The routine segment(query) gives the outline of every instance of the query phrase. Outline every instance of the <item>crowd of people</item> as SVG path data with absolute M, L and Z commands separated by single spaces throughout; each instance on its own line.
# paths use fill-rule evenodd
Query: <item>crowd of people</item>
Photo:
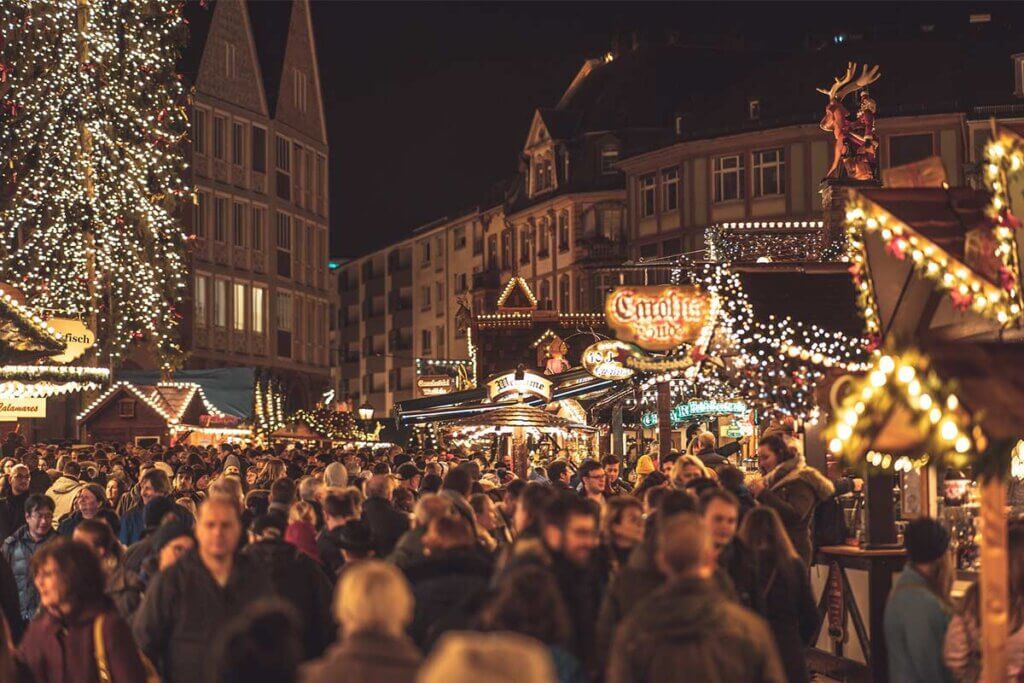
M 802 683 L 809 680 L 806 650 L 820 623 L 808 577 L 815 507 L 833 494 L 833 483 L 812 468 L 784 434 L 766 435 L 757 446 L 762 475 L 752 481 L 714 450 L 714 436 L 702 433 L 687 454 L 639 458 L 625 473 L 618 457 L 552 462 L 518 479 L 507 460 L 490 461 L 484 454 L 410 451 L 397 447 L 353 451 L 300 447 L 174 447 L 102 444 L 86 447 L 26 446 L 13 437 L 4 442 L 0 473 L 0 680 L 42 683 L 248 681 L 454 682 L 487 680 L 572 683 L 689 680 Z M 973 623 L 967 612 L 956 627 L 968 639 Z

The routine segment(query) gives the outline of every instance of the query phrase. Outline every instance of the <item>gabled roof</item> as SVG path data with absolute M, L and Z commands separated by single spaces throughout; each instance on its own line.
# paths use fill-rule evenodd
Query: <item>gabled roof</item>
M 525 279 L 520 276 L 515 276 L 510 279 L 497 299 L 496 307 L 499 309 L 536 309 L 537 305 L 537 300 Z
M 0 363 L 16 363 L 25 362 L 60 353 L 66 346 L 59 333 L 51 327 L 41 318 L 19 302 L 9 293 L 0 288 Z
M 269 115 L 273 118 L 275 114 L 292 14 L 292 0 L 251 0 L 245 3 L 248 11 L 262 77 Z
M 177 68 L 179 73 L 185 78 L 186 82 L 194 84 L 197 78 L 200 65 L 209 34 L 213 16 L 218 0 L 210 0 L 206 3 L 196 2 L 186 2 L 182 10 L 182 15 L 188 31 L 188 40 L 178 61 Z
M 90 418 L 120 394 L 126 393 L 140 400 L 159 415 L 169 424 L 179 424 L 186 415 L 194 408 L 207 414 L 220 416 L 225 415 L 208 401 L 200 385 L 192 383 L 162 383 L 152 387 L 138 386 L 129 382 L 123 381 L 114 384 L 81 413 L 77 417 L 77 422 L 82 422 Z
M 561 140 L 574 138 L 577 133 L 582 119 L 581 113 L 576 111 L 566 111 L 557 109 L 544 108 L 536 110 L 552 138 Z

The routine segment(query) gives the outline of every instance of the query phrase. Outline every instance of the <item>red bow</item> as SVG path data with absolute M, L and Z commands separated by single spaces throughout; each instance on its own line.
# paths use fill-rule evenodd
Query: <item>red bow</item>
M 1001 287 L 1005 290 L 1012 290 L 1016 282 L 1016 278 L 1012 271 L 1005 266 L 1002 266 L 999 271 L 999 282 Z
M 895 237 L 887 243 L 886 250 L 889 254 L 901 261 L 905 259 L 908 243 L 903 237 Z
M 950 292 L 950 296 L 954 308 L 959 311 L 963 312 L 967 310 L 973 302 L 974 298 L 973 294 L 969 293 L 965 294 L 961 294 L 957 289 Z

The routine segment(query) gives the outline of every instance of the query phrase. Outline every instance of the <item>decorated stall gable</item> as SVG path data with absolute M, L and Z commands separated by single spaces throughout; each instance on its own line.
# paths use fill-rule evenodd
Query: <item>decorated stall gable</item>
M 711 298 L 694 286 L 651 286 L 621 287 L 614 290 L 606 299 L 606 319 L 620 341 L 635 342 L 641 348 L 652 351 L 665 351 L 696 340 L 709 320 L 711 312 Z

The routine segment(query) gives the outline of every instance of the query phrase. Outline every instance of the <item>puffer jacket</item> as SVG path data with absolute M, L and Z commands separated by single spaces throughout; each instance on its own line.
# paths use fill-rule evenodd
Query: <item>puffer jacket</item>
M 797 553 L 808 567 L 813 561 L 812 524 L 815 509 L 818 504 L 832 496 L 835 490 L 833 483 L 817 470 L 807 466 L 803 456 L 797 456 L 781 463 L 764 476 L 766 486 L 756 497 L 758 502 L 776 510 Z
M 84 487 L 85 483 L 73 478 L 62 475 L 55 480 L 46 493 L 55 503 L 53 518 L 53 527 L 57 527 L 60 521 L 72 511 L 74 502 L 80 489 Z
M 34 617 L 39 605 L 39 596 L 30 572 L 30 564 L 32 556 L 42 544 L 58 536 L 55 530 L 49 530 L 47 535 L 38 541 L 34 540 L 29 533 L 27 526 L 23 526 L 5 540 L 0 550 L 11 567 L 17 586 L 22 618 L 27 623 Z
M 722 596 L 710 581 L 698 578 L 675 579 L 652 593 L 635 606 L 616 632 L 606 679 L 608 683 L 641 683 L 680 680 L 680 673 L 685 672 L 686 680 L 725 683 L 785 683 L 786 679 L 768 625 L 759 617 Z

